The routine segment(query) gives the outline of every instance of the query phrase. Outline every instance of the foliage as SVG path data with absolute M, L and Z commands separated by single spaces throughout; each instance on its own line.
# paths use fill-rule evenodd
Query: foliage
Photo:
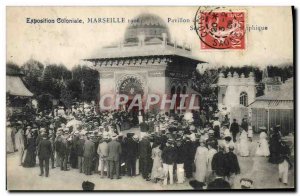
M 33 59 L 31 59 L 24 63 L 20 70 L 19 66 L 13 63 L 7 63 L 9 67 L 11 67 L 15 70 L 20 71 L 24 73 L 23 77 L 25 86 L 33 93 L 39 104 L 39 110 L 47 110 L 52 109 L 52 99 L 56 99 L 60 101 L 64 106 L 69 107 L 73 103 L 77 101 L 81 101 L 90 102 L 95 100 L 98 98 L 99 90 L 99 76 L 98 72 L 87 67 L 78 65 L 73 68 L 72 71 L 68 70 L 63 64 L 50 64 L 46 66 L 40 62 Z
M 53 98 L 51 94 L 42 94 L 38 96 L 37 97 L 39 111 L 44 111 L 44 110 L 48 111 L 52 109 L 52 98 Z
M 6 73 L 9 75 L 18 75 L 22 74 L 21 70 L 18 65 L 12 62 L 8 62 L 6 65 Z
M 43 73 L 44 67 L 45 65 L 38 61 L 33 59 L 31 59 L 26 62 L 25 62 L 21 68 L 26 76 L 27 77 L 33 77 L 38 78 L 42 76 L 42 71 Z
M 97 98 L 99 94 L 99 75 L 98 71 L 91 69 L 90 68 L 86 66 L 82 66 L 78 65 L 79 66 L 75 66 L 72 70 L 73 75 L 73 79 L 79 81 L 81 85 L 82 95 L 81 94 L 81 99 L 86 100 L 84 101 L 90 102 L 97 99 Z
M 71 108 L 73 101 L 72 97 L 71 93 L 72 94 L 71 90 L 66 87 L 63 87 L 61 91 L 60 98 L 63 103 L 66 106 L 64 107 Z
M 218 76 L 218 70 L 214 69 L 207 69 L 209 70 L 205 70 L 203 74 L 202 74 L 198 72 L 194 72 L 192 76 L 192 88 L 196 91 L 201 95 L 201 101 L 200 105 L 202 110 L 206 111 L 207 115 L 211 110 L 215 111 L 217 108 L 217 89 L 215 85 L 214 84 L 216 83 Z
M 67 83 L 67 87 L 70 91 L 70 94 L 73 100 L 75 100 L 72 102 L 76 102 L 76 101 L 81 99 L 82 92 L 81 88 L 81 84 L 79 80 L 73 79 L 69 80 Z
M 291 65 L 281 66 L 283 67 L 273 66 L 271 65 L 267 67 L 268 72 L 268 76 L 270 77 L 279 76 L 282 78 L 283 82 L 289 78 L 293 77 L 294 73 L 294 67 Z

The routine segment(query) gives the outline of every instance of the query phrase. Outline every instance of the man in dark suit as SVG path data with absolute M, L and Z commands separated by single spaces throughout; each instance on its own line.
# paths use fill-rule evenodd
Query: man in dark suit
M 126 143 L 127 149 L 126 158 L 127 170 L 128 176 L 135 176 L 136 174 L 136 161 L 138 154 L 138 144 L 137 142 L 133 140 L 132 135 L 128 134 L 127 133 L 127 138 L 128 138 Z
M 148 124 L 144 121 L 140 123 L 140 131 L 143 132 L 148 132 L 149 128 Z
M 154 118 L 151 118 L 149 122 L 148 121 L 148 126 L 149 130 L 147 130 L 151 133 L 154 132 Z
M 81 132 L 79 139 L 78 141 L 77 139 L 75 146 L 76 146 L 76 150 L 78 157 L 78 168 L 80 173 L 84 172 L 83 171 L 84 160 L 83 153 L 83 149 L 85 141 L 84 136 L 83 132 L 82 134 Z
M 122 151 L 121 146 L 121 144 L 117 141 L 118 137 L 115 133 L 112 137 L 112 141 L 108 143 L 108 156 L 107 158 L 109 166 L 109 173 L 108 177 L 112 179 L 113 179 L 113 170 L 115 167 L 115 171 L 117 179 L 120 179 L 119 172 L 119 167 L 120 155 Z
M 229 146 L 229 152 L 225 154 L 226 156 L 226 163 L 227 163 L 226 167 L 228 171 L 228 175 L 227 178 L 230 184 L 232 185 L 234 183 L 236 175 L 240 174 L 240 168 L 237 156 L 233 151 L 234 151 L 234 146 L 233 144 Z
M 40 171 L 41 171 L 40 176 L 44 175 L 44 163 L 45 165 L 45 176 L 48 177 L 49 173 L 49 161 L 52 151 L 51 142 L 49 141 L 47 136 L 46 133 L 43 133 L 41 136 L 42 140 L 39 142 L 38 147 L 38 155 L 39 159 Z
M 67 129 L 65 131 L 64 129 L 64 134 L 61 139 L 60 144 L 60 149 L 59 151 L 61 160 L 60 162 L 61 170 L 65 171 L 69 170 L 68 169 L 67 165 L 69 152 L 68 149 L 68 142 L 67 140 L 69 136 L 69 133 Z
M 92 160 L 95 153 L 95 145 L 90 139 L 90 135 L 88 135 L 83 147 L 84 166 L 84 173 L 87 175 L 92 175 L 91 168 L 92 170 Z
M 193 150 L 193 144 L 188 136 L 187 138 L 186 136 L 183 146 L 185 156 L 184 157 L 184 168 L 186 176 L 187 179 L 192 178 L 193 169 L 193 165 L 195 154 Z
M 219 152 L 218 152 L 213 156 L 212 163 L 212 168 L 213 172 L 219 175 L 220 176 L 224 177 L 229 175 L 229 171 L 227 167 L 228 163 L 226 155 L 224 152 L 224 147 L 225 146 L 221 145 L 219 147 Z
M 150 141 L 147 135 L 145 135 L 142 139 L 139 144 L 139 150 L 140 166 L 143 178 L 147 180 L 147 181 L 151 180 L 149 178 L 150 164 L 152 153 Z
M 233 142 L 236 142 L 236 136 L 239 131 L 239 126 L 237 122 L 236 123 L 236 119 L 233 119 L 233 121 L 230 127 L 230 131 L 233 137 Z

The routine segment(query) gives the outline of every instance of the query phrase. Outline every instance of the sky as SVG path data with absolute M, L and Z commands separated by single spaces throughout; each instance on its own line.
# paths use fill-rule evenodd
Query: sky
M 246 50 L 204 50 L 200 48 L 200 41 L 195 31 L 189 29 L 193 25 L 192 20 L 195 16 L 198 7 L 7 7 L 7 30 L 6 34 L 7 40 L 7 61 L 11 61 L 21 65 L 31 58 L 35 59 L 45 64 L 56 63 L 61 63 L 70 68 L 79 63 L 81 59 L 87 58 L 103 47 L 122 40 L 126 29 L 129 24 L 102 24 L 104 23 L 90 24 L 86 23 L 88 18 L 113 17 L 124 17 L 126 21 L 142 13 L 148 13 L 160 16 L 166 23 L 170 31 L 172 41 L 176 40 L 180 45 L 184 42 L 192 46 L 192 55 L 206 62 L 211 66 L 235 66 L 252 65 L 262 67 L 269 65 L 284 65 L 293 63 L 293 52 L 292 19 L 290 7 L 235 7 L 234 10 L 242 10 L 246 12 L 246 26 L 256 26 L 267 27 L 269 30 L 261 31 L 256 30 L 254 31 L 246 32 Z M 86 22 L 83 24 L 34 24 L 26 23 L 27 18 L 36 19 L 79 18 Z M 190 19 L 190 23 L 168 23 L 168 18 L 177 19 L 183 18 Z

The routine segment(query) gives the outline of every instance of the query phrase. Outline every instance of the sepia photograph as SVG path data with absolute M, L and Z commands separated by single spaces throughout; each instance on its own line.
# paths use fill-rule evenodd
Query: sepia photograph
M 8 192 L 19 191 L 230 191 L 252 191 L 262 190 L 296 191 L 295 125 L 295 47 L 295 8 L 291 6 L 200 6 L 154 7 L 48 6 L 6 6 L 6 158 L 6 188 Z

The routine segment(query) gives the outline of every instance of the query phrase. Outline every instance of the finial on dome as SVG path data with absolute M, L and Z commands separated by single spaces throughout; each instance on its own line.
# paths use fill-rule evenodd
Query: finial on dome
M 143 46 L 144 44 L 145 38 L 145 34 L 144 33 L 140 33 L 138 36 L 139 44 L 139 46 Z
M 167 34 L 166 33 L 162 33 L 163 41 L 164 42 L 162 42 L 165 47 L 167 43 Z

